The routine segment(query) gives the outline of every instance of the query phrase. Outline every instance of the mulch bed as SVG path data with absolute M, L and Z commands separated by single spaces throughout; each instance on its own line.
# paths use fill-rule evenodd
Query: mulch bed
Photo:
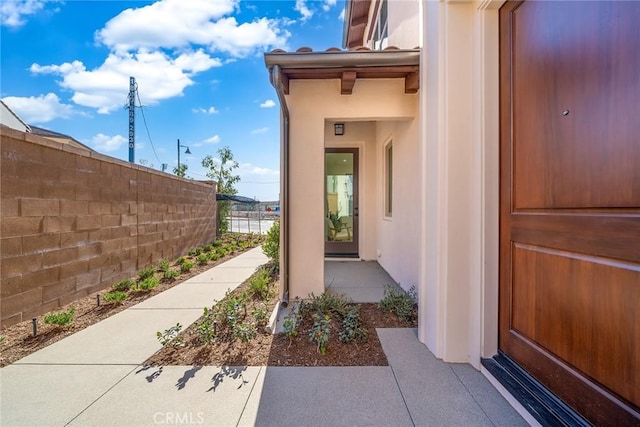
M 217 260 L 201 266 L 196 264 L 188 273 L 181 274 L 177 279 L 170 282 L 162 282 L 152 291 L 132 293 L 122 304 L 107 304 L 103 300 L 98 308 L 97 303 L 97 294 L 103 295 L 108 289 L 96 292 L 68 304 L 54 311 L 57 312 L 65 311 L 75 307 L 75 314 L 73 322 L 70 326 L 63 328 L 43 323 L 45 314 L 37 317 L 38 329 L 37 336 L 33 336 L 32 320 L 24 321 L 3 329 L 0 334 L 6 338 L 0 344 L 0 367 L 6 366 L 83 329 L 120 312 L 149 298 L 175 286 L 190 278 L 195 276 L 233 258 L 238 255 L 251 249 L 247 248 L 243 251 L 237 251 Z

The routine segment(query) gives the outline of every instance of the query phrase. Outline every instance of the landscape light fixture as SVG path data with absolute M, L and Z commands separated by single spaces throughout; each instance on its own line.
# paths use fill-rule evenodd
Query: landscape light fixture
M 344 123 L 335 123 L 334 126 L 334 135 L 339 136 L 345 135 L 344 134 Z
M 186 154 L 192 154 L 189 149 L 189 147 L 185 145 L 181 145 L 179 139 L 177 139 L 177 147 L 178 163 L 177 170 L 180 171 L 180 149 L 181 147 L 186 148 L 185 153 Z

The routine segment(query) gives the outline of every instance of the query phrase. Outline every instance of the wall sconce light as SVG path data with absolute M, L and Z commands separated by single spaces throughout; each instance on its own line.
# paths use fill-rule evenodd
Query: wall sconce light
M 339 136 L 345 135 L 344 134 L 344 123 L 335 123 L 334 126 L 334 135 Z

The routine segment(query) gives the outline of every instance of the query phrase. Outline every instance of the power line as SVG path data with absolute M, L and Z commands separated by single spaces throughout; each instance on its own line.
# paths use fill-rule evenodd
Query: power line
M 162 163 L 157 154 L 153 143 L 150 134 L 147 124 L 143 106 L 141 101 L 140 98 L 137 83 L 136 86 L 136 93 L 140 107 L 139 107 L 142 114 L 143 120 L 148 137 L 150 143 L 154 154 L 157 160 L 161 165 Z

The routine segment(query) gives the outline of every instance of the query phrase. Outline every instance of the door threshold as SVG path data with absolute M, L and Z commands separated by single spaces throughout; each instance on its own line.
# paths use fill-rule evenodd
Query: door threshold
M 358 254 L 348 255 L 350 254 L 325 254 L 325 258 L 324 256 L 325 261 L 362 261 L 362 260 Z
M 521 368 L 511 359 L 500 351 L 495 357 L 480 360 L 483 368 L 501 384 L 529 413 L 532 417 L 542 425 L 584 426 L 586 427 L 592 425 L 561 400 L 546 387 Z

